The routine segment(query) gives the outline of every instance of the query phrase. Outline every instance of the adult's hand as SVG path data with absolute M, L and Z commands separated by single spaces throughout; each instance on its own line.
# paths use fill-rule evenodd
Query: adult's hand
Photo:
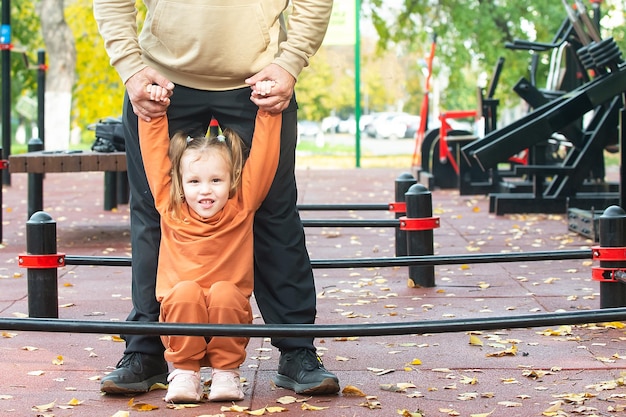
M 151 118 L 158 117 L 165 115 L 170 102 L 169 98 L 173 92 L 174 84 L 155 70 L 149 67 L 147 67 L 132 75 L 126 82 L 126 88 L 134 113 L 140 118 L 149 122 Z M 164 92 L 159 99 L 155 100 L 151 95 L 149 85 L 156 85 L 161 86 Z
M 258 73 L 244 81 L 251 86 L 252 90 L 250 99 L 254 103 L 261 109 L 271 113 L 279 113 L 286 109 L 293 95 L 296 79 L 287 71 L 278 65 L 274 64 L 270 64 Z M 257 84 L 264 81 L 269 81 L 273 82 L 270 91 L 264 89 L 260 90 L 256 88 Z

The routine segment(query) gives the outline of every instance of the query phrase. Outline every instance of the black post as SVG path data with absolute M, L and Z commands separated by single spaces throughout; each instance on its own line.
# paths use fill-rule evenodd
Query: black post
M 2 118 L 2 160 L 8 160 L 11 152 L 11 79 L 11 24 L 10 26 L 11 9 L 10 0 L 2 0 L 2 23 L 0 27 L 0 45 L 2 60 L 2 74 L 1 78 L 2 92 Z M 9 169 L 6 169 L 2 171 L 2 183 L 6 185 L 11 185 Z
M 41 49 L 38 50 L 38 54 L 37 97 L 38 104 L 37 113 L 37 117 L 38 135 L 45 148 L 45 100 L 46 78 L 46 72 L 47 68 L 46 63 L 46 57 L 45 50 Z
M 607 247 L 619 247 L 621 248 L 626 246 L 626 213 L 620 206 L 609 206 L 599 218 L 599 246 L 602 248 Z M 605 308 L 626 307 L 626 284 L 622 282 L 600 282 L 600 308 Z M 626 269 L 626 260 L 620 261 L 604 261 L 600 260 L 600 268 L 615 268 Z
M 421 219 L 432 218 L 432 196 L 429 190 L 421 184 L 416 184 L 411 186 L 405 195 L 406 205 L 406 215 L 407 219 Z M 427 230 L 409 230 L 406 232 L 407 238 L 407 250 L 409 256 L 434 255 L 434 236 L 432 228 Z M 425 287 L 435 287 L 434 265 L 428 265 L 426 266 L 409 266 L 409 277 L 416 286 Z
M 120 171 L 116 173 L 117 191 L 117 204 L 128 204 L 129 200 L 129 185 L 128 180 L 127 171 Z
M 104 174 L 104 200 L 103 209 L 109 211 L 115 209 L 117 206 L 117 172 L 113 171 L 105 171 Z
M 399 207 L 401 202 L 403 207 L 405 205 L 405 195 L 406 193 L 412 185 L 416 184 L 416 180 L 411 173 L 404 172 L 395 179 L 395 201 Z M 396 251 L 396 256 L 407 256 L 407 241 L 406 232 L 398 226 L 396 229 L 395 245 Z M 402 210 L 395 210 L 395 218 L 398 219 L 406 214 L 406 209 Z
M 43 210 L 43 183 L 44 173 L 28 173 L 28 180 L 28 219 L 30 219 L 33 214 L 39 211 Z M 44 147 L 43 141 L 38 138 L 31 138 L 28 143 L 28 152 L 42 151 Z
M 57 273 L 58 269 L 56 268 L 29 268 L 27 272 L 28 300 L 28 305 L 29 317 L 46 318 L 58 318 L 58 294 Z M 49 255 L 57 253 L 56 242 L 56 223 L 49 214 L 42 211 L 38 211 L 27 221 L 26 228 L 26 239 L 27 253 L 30 255 Z

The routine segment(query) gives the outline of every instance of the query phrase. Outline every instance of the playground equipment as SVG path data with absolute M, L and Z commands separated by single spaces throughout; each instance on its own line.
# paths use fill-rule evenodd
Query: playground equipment
M 530 164 L 515 166 L 515 174 L 523 175 L 526 181 L 519 186 L 513 182 L 508 182 L 506 191 L 490 194 L 490 210 L 496 214 L 517 213 L 565 213 L 569 207 L 590 210 L 619 203 L 618 185 L 604 182 L 604 149 L 614 150 L 621 136 L 620 113 L 623 109 L 626 74 L 619 49 L 612 38 L 601 40 L 597 31 L 581 5 L 576 11 L 567 6 L 569 26 L 562 32 L 568 35 L 560 45 L 568 41 L 569 58 L 576 66 L 583 69 L 575 79 L 583 82 L 580 86 L 566 93 L 555 94 L 552 100 L 543 92 L 530 88 L 528 83 L 518 83 L 518 89 L 525 92 L 525 97 L 536 106 L 528 115 L 513 123 L 463 147 L 462 153 L 470 166 L 476 166 L 485 171 L 494 167 L 506 157 L 558 137 L 564 138 L 571 146 L 561 163 L 549 164 L 539 158 L 531 159 Z M 585 115 L 591 116 L 587 123 L 582 123 Z
M 616 151 L 617 131 L 598 133 L 607 139 L 601 148 L 594 147 L 595 152 L 587 151 L 585 155 L 584 167 L 579 163 L 575 179 L 563 179 L 570 174 L 560 170 L 561 180 L 553 184 L 552 174 L 565 164 L 572 165 L 571 158 L 589 142 L 590 131 L 583 129 L 583 115 L 531 142 L 526 142 L 522 149 L 516 144 L 514 154 L 505 149 L 491 155 L 492 160 L 490 166 L 484 166 L 471 159 L 461 157 L 462 149 L 471 151 L 485 142 L 470 132 L 449 130 L 448 118 L 473 117 L 484 122 L 484 136 L 498 135 L 496 118 L 498 101 L 493 97 L 503 63 L 501 58 L 497 64 L 489 87 L 486 93 L 479 87 L 477 111 L 457 111 L 441 113 L 440 118 L 442 127 L 417 136 L 415 145 L 419 147 L 418 180 L 432 188 L 458 188 L 461 195 L 482 194 L 503 194 L 522 193 L 539 195 L 546 189 L 559 189 L 558 194 L 570 196 L 574 189 L 590 193 L 603 193 L 616 191 L 614 185 L 604 183 L 605 169 L 602 149 Z M 537 109 L 574 91 L 590 81 L 592 76 L 607 72 L 592 63 L 585 67 L 578 55 L 579 50 L 592 42 L 597 43 L 601 41 L 597 30 L 598 18 L 594 24 L 586 13 L 584 5 L 577 1 L 577 13 L 566 4 L 568 14 L 550 43 L 532 42 L 519 39 L 505 45 L 507 49 L 531 51 L 530 80 L 522 77 L 512 89 L 533 109 Z M 539 88 L 537 80 L 537 68 L 541 52 L 551 52 L 550 65 L 545 88 Z M 546 205 L 536 203 L 534 197 L 530 210 L 513 202 L 507 209 L 499 205 L 498 214 L 519 210 L 537 212 L 551 211 L 564 212 L 560 204 L 549 210 Z M 616 58 L 609 41 L 596 46 L 596 53 L 605 55 L 604 60 Z M 616 112 L 614 108 L 605 111 L 614 113 L 605 123 L 612 123 Z M 598 13 L 599 5 L 594 4 L 595 13 Z

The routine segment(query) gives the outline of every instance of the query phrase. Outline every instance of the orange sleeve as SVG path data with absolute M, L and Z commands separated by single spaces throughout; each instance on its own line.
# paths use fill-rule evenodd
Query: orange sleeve
M 155 205 L 160 214 L 162 214 L 168 203 L 171 178 L 171 163 L 168 155 L 169 143 L 169 139 L 168 121 L 166 115 L 152 120 L 150 122 L 146 122 L 140 119 L 138 126 L 140 145 L 143 163 L 149 185 L 155 201 Z
M 282 114 L 273 114 L 259 110 L 256 117 L 255 126 L 250 154 L 245 164 L 242 176 L 242 191 L 246 197 L 245 201 L 253 210 L 257 209 L 265 198 L 273 181 L 279 161 L 282 118 Z

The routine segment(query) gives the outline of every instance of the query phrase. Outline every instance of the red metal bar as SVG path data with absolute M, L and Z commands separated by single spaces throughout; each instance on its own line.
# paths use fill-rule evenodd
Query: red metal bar
M 61 267 L 65 266 L 65 253 L 57 253 L 55 254 L 36 255 L 26 254 L 22 254 L 18 256 L 18 266 L 31 269 L 48 269 Z
M 389 210 L 390 212 L 399 213 L 406 213 L 406 202 L 391 202 L 393 203 L 389 203 Z
M 609 261 L 626 261 L 626 247 L 608 247 L 592 246 L 592 260 Z
M 399 218 L 400 222 L 400 230 L 410 231 L 414 231 L 431 230 L 440 227 L 440 217 L 412 218 L 408 218 L 405 216 Z

